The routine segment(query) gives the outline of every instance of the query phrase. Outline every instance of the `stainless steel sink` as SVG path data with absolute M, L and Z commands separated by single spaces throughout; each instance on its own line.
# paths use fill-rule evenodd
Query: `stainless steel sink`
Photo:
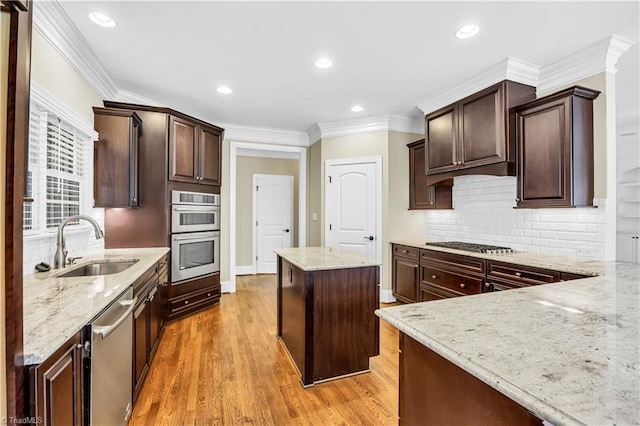
M 119 261 L 98 261 L 86 264 L 80 267 L 61 274 L 56 277 L 60 278 L 92 276 L 97 276 L 115 274 L 124 271 L 136 263 L 138 259 L 133 260 Z

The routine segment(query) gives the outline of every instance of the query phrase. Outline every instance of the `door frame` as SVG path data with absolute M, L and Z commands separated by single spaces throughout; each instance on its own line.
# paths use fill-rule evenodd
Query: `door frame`
M 375 169 L 376 217 L 376 260 L 382 264 L 382 242 L 383 242 L 382 227 L 382 156 L 374 156 L 370 157 L 359 157 L 325 160 L 324 175 L 324 192 L 323 196 L 324 200 L 324 224 L 323 228 L 324 232 L 323 240 L 326 246 L 329 245 L 327 240 L 329 221 L 329 207 L 327 193 L 329 184 L 328 180 L 330 167 L 337 165 L 342 165 L 372 163 L 375 165 Z M 381 277 L 382 276 L 382 265 L 381 267 Z
M 253 153 L 260 152 L 264 157 L 287 158 L 297 158 L 299 162 L 298 191 L 298 247 L 306 247 L 307 175 L 307 148 L 298 146 L 248 142 L 231 141 L 229 143 L 230 150 L 229 154 L 230 158 L 229 165 L 229 211 L 222 205 L 222 212 L 229 212 L 229 246 L 228 261 L 229 281 L 221 281 L 221 291 L 225 293 L 236 293 L 236 218 L 235 213 L 237 205 L 236 194 L 237 179 L 236 175 L 237 165 L 237 157 L 242 154 L 245 150 Z M 227 185 L 223 185 L 220 192 L 224 192 Z M 224 260 L 224 249 L 221 254 Z M 221 236 L 225 235 L 224 230 Z
M 294 213 L 295 209 L 293 203 L 295 198 L 294 187 L 294 176 L 290 175 L 259 174 L 252 174 L 252 181 L 253 185 L 252 192 L 252 223 L 256 223 L 258 219 L 257 200 L 257 193 L 256 189 L 257 183 L 257 179 L 275 177 L 288 177 L 290 182 L 291 188 L 292 199 L 290 215 L 291 222 L 291 226 L 293 229 L 294 219 Z M 252 226 L 252 274 L 257 274 L 257 263 L 256 259 L 258 251 L 257 230 L 257 226 Z M 293 238 L 291 238 L 292 247 L 293 245 Z

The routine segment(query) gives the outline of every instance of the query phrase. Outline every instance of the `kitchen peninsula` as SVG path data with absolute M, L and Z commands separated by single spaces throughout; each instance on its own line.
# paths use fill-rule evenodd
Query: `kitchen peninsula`
M 305 247 L 273 250 L 278 255 L 277 302 L 277 334 L 286 348 L 301 377 L 302 385 L 306 387 L 326 380 L 369 371 L 369 358 L 379 354 L 379 320 L 374 313 L 379 305 L 379 262 L 330 247 Z
M 487 293 L 376 310 L 376 314 L 400 330 L 399 424 L 470 424 L 542 424 L 542 419 L 555 424 L 640 424 L 638 401 L 640 397 L 640 329 L 638 313 L 640 309 L 640 267 L 634 263 L 582 261 L 576 259 L 572 271 L 599 275 L 593 277 L 494 293 Z M 516 263 L 525 262 L 543 266 L 543 255 L 534 255 L 528 260 L 526 254 L 515 253 L 504 255 L 476 255 Z M 566 260 L 555 259 L 545 267 L 569 265 Z

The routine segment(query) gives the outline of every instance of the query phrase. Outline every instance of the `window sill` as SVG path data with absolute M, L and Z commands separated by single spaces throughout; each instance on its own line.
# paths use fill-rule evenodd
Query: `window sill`
M 23 238 L 24 241 L 34 241 L 50 239 L 55 239 L 57 235 L 57 229 L 54 230 L 37 232 L 39 231 L 24 231 Z M 76 226 L 65 227 L 64 236 L 85 233 L 94 229 L 91 225 L 74 225 Z

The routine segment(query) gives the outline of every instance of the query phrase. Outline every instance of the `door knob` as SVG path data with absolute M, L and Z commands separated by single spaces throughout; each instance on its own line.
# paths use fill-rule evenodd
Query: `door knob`
M 288 233 L 289 231 L 290 233 L 290 229 L 284 229 L 283 231 Z
M 368 239 L 368 240 L 372 241 L 374 240 L 374 236 L 367 236 L 369 237 L 364 237 L 364 239 Z

